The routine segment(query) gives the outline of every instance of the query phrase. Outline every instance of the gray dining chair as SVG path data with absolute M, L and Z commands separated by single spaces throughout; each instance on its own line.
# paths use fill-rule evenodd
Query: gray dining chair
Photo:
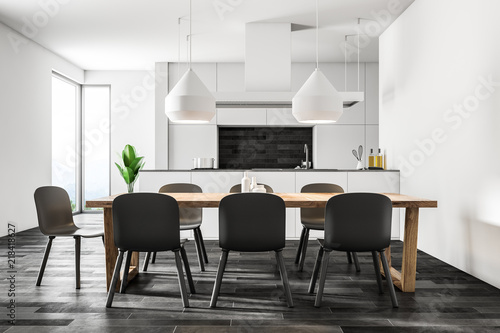
M 389 266 L 384 252 L 390 245 L 392 217 L 392 201 L 385 195 L 374 193 L 347 193 L 332 197 L 328 200 L 325 211 L 325 235 L 324 240 L 319 240 L 320 246 L 309 287 L 309 293 L 313 293 L 320 268 L 321 268 L 320 279 L 314 306 L 320 308 L 325 284 L 329 260 L 329 256 L 332 251 L 355 252 L 371 252 L 379 291 L 383 293 L 382 281 L 377 253 L 380 255 L 394 309 L 398 307 L 398 302 L 396 296 Z
M 202 208 L 179 208 L 180 224 L 180 231 L 189 230 L 193 230 L 193 232 L 199 265 L 201 271 L 205 271 L 205 264 L 208 264 L 208 258 L 201 230 L 202 218 Z M 202 189 L 198 185 L 187 183 L 173 183 L 162 186 L 159 190 L 159 193 L 202 193 Z M 157 253 L 153 251 L 152 258 L 151 257 L 151 252 L 148 252 L 144 260 L 143 271 L 147 271 L 150 259 L 151 259 L 151 263 L 155 263 Z
M 229 192 L 232 193 L 241 193 L 241 184 L 236 184 L 231 187 Z M 268 184 L 257 183 L 257 185 L 263 185 L 266 190 L 266 193 L 272 193 L 274 192 L 271 186 L 267 185 Z
M 292 296 L 282 252 L 285 246 L 285 203 L 280 197 L 266 193 L 237 193 L 224 197 L 219 203 L 219 245 L 222 251 L 212 295 L 210 307 L 216 307 L 217 302 L 228 257 L 230 251 L 247 252 L 261 252 L 274 251 L 276 258 L 288 306 L 293 307 Z
M 104 243 L 104 232 L 103 227 L 96 228 L 86 227 L 79 227 L 74 223 L 70 199 L 68 193 L 62 188 L 54 186 L 44 186 L 36 189 L 34 193 L 34 197 L 40 231 L 49 238 L 45 250 L 44 255 L 37 278 L 36 285 L 40 287 L 52 245 L 52 241 L 57 237 L 73 237 L 75 240 L 75 260 L 76 282 L 76 289 L 80 289 L 80 267 L 81 245 L 81 238 L 86 238 L 101 237 Z
M 306 256 L 310 230 L 324 230 L 325 220 L 325 212 L 324 208 L 300 208 L 301 222 L 303 227 L 300 238 L 295 260 L 295 264 L 298 264 L 298 271 L 303 271 L 304 263 Z M 302 187 L 301 193 L 344 193 L 344 189 L 339 185 L 327 183 L 312 183 Z M 357 254 L 353 252 L 351 258 L 351 251 L 346 253 L 349 264 L 354 260 L 356 271 L 360 272 L 360 270 Z
M 179 209 L 177 201 L 170 196 L 156 193 L 128 193 L 115 198 L 112 205 L 113 219 L 113 232 L 115 245 L 119 252 L 107 298 L 106 307 L 111 307 L 114 297 L 116 287 L 120 274 L 124 253 L 127 253 L 120 292 L 124 293 L 126 288 L 132 252 L 149 252 L 172 251 L 174 254 L 183 307 L 190 307 L 184 279 L 181 256 L 183 257 L 189 280 L 190 272 L 187 257 L 181 244 L 179 218 Z M 194 286 L 190 281 L 190 288 Z M 195 293 L 194 288 L 190 292 Z

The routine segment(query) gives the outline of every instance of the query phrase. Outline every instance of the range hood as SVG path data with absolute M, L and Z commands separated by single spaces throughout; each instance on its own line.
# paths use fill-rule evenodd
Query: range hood
M 245 92 L 215 92 L 216 108 L 292 108 L 292 99 L 296 93 L 291 91 L 291 39 L 292 23 L 247 23 L 245 30 Z M 348 108 L 364 100 L 364 92 L 339 92 L 343 99 L 343 108 Z

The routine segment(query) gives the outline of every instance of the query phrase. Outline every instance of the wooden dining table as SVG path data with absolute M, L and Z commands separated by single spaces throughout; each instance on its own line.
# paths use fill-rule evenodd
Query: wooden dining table
M 415 292 L 419 212 L 419 208 L 437 208 L 437 201 L 414 197 L 406 195 L 393 193 L 382 193 L 391 199 L 394 208 L 405 208 L 405 222 L 404 231 L 402 265 L 400 271 L 391 266 L 390 248 L 386 249 L 386 255 L 388 259 L 394 285 L 404 292 Z M 92 200 L 87 200 L 86 205 L 91 208 L 104 208 L 104 229 L 106 274 L 107 289 L 109 289 L 118 253 L 114 243 L 112 209 L 113 201 L 119 194 Z M 318 208 L 325 207 L 328 200 L 339 193 L 272 193 L 283 199 L 287 208 Z M 179 207 L 206 208 L 218 208 L 220 200 L 231 193 L 163 193 L 171 196 L 177 200 Z M 139 255 L 136 251 L 132 256 L 128 280 L 133 279 L 139 272 Z

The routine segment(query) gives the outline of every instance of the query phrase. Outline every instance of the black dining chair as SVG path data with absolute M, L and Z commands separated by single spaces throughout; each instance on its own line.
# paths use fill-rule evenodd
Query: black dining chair
M 40 286 L 44 273 L 53 241 L 57 237 L 73 237 L 75 240 L 75 259 L 76 281 L 76 289 L 80 289 L 80 272 L 81 238 L 86 238 L 101 237 L 104 243 L 104 232 L 103 227 L 96 228 L 84 227 L 79 227 L 74 223 L 70 199 L 68 193 L 62 188 L 54 186 L 44 186 L 35 190 L 34 197 L 40 231 L 48 237 L 48 241 L 35 286 Z
M 241 193 L 241 184 L 236 184 L 231 187 L 229 192 L 232 193 Z M 263 185 L 266 190 L 266 193 L 272 193 L 274 192 L 271 186 L 267 185 L 268 184 L 257 183 L 257 185 Z
M 303 227 L 296 254 L 295 264 L 298 264 L 298 271 L 303 271 L 304 263 L 306 255 L 310 230 L 324 230 L 325 220 L 325 212 L 324 208 L 300 208 L 301 222 Z M 327 183 L 311 183 L 313 184 L 308 184 L 302 187 L 301 193 L 344 193 L 344 189 L 339 185 Z M 356 271 L 359 272 L 360 270 L 357 254 L 353 252 L 351 258 L 351 252 L 346 253 L 349 264 L 354 260 Z
M 210 307 L 216 307 L 217 302 L 228 257 L 230 251 L 249 252 L 261 252 L 274 251 L 279 269 L 288 307 L 293 307 L 292 296 L 282 252 L 285 246 L 285 203 L 281 198 L 272 194 L 262 193 L 239 193 L 226 196 L 219 203 L 219 245 L 222 251 L 212 295 Z
M 107 298 L 106 307 L 111 307 L 123 260 L 124 253 L 128 252 L 122 278 L 121 292 L 125 292 L 128 278 L 128 274 L 132 252 L 151 252 L 170 251 L 174 252 L 176 266 L 183 307 L 189 307 L 189 303 L 184 278 L 180 253 L 185 251 L 181 244 L 179 220 L 179 210 L 177 201 L 170 196 L 156 193 L 131 193 L 118 196 L 114 199 L 112 208 L 113 216 L 113 232 L 115 245 L 119 252 Z M 189 264 L 184 252 L 182 255 L 188 276 L 188 281 L 190 278 Z M 194 286 L 190 280 L 190 288 Z
M 324 289 L 330 255 L 331 251 L 356 252 L 371 252 L 379 291 L 383 293 L 382 281 L 377 253 L 379 253 L 387 281 L 393 307 L 398 308 L 398 303 L 384 250 L 390 246 L 392 215 L 392 201 L 386 196 L 375 193 L 347 193 L 331 197 L 327 203 L 325 213 L 325 240 L 319 240 L 321 246 L 319 250 L 309 287 L 309 293 L 313 293 L 320 268 L 321 266 L 320 280 L 314 306 L 320 308 Z
M 208 264 L 208 258 L 201 231 L 202 217 L 202 208 L 179 208 L 180 226 L 180 230 L 193 230 L 193 232 L 199 265 L 201 271 L 205 271 L 205 267 L 204 264 Z M 187 183 L 173 183 L 162 186 L 159 190 L 159 193 L 202 193 L 202 189 L 198 185 Z M 142 270 L 147 271 L 151 255 L 151 252 L 147 252 Z M 156 251 L 152 255 L 151 263 L 155 263 L 156 259 Z

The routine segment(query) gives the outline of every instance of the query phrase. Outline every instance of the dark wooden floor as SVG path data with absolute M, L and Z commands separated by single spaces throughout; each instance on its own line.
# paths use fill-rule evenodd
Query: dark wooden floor
M 126 294 L 116 294 L 112 309 L 105 309 L 106 296 L 103 246 L 100 239 L 83 239 L 82 244 L 82 289 L 74 290 L 73 238 L 55 238 L 42 286 L 34 287 L 46 240 L 37 229 L 17 233 L 15 294 L 17 324 L 13 326 L 7 323 L 7 308 L 9 283 L 7 277 L 7 237 L 0 238 L 2 269 L 1 289 L 2 313 L 0 332 L 148 332 L 346 332 L 500 332 L 500 290 L 454 268 L 422 252 L 418 253 L 418 277 L 416 293 L 397 292 L 400 308 L 393 310 L 386 285 L 383 296 L 378 293 L 370 254 L 360 254 L 361 272 L 356 274 L 353 265 L 348 264 L 343 253 L 336 253 L 332 258 L 322 308 L 313 308 L 314 296 L 306 293 L 317 249 L 316 242 L 311 240 L 304 271 L 299 273 L 293 263 L 297 241 L 288 242 L 284 253 L 295 304 L 294 309 L 287 308 L 272 253 L 256 254 L 230 253 L 217 309 L 208 308 L 220 252 L 217 241 L 206 241 L 210 262 L 205 273 L 199 272 L 193 242 L 186 244 L 198 294 L 190 295 L 190 308 L 182 308 L 171 252 L 159 254 L 157 262 L 130 284 Z M 394 242 L 392 248 L 394 266 L 399 266 L 401 259 L 401 242 Z M 74 218 L 86 224 L 101 223 L 99 214 Z

